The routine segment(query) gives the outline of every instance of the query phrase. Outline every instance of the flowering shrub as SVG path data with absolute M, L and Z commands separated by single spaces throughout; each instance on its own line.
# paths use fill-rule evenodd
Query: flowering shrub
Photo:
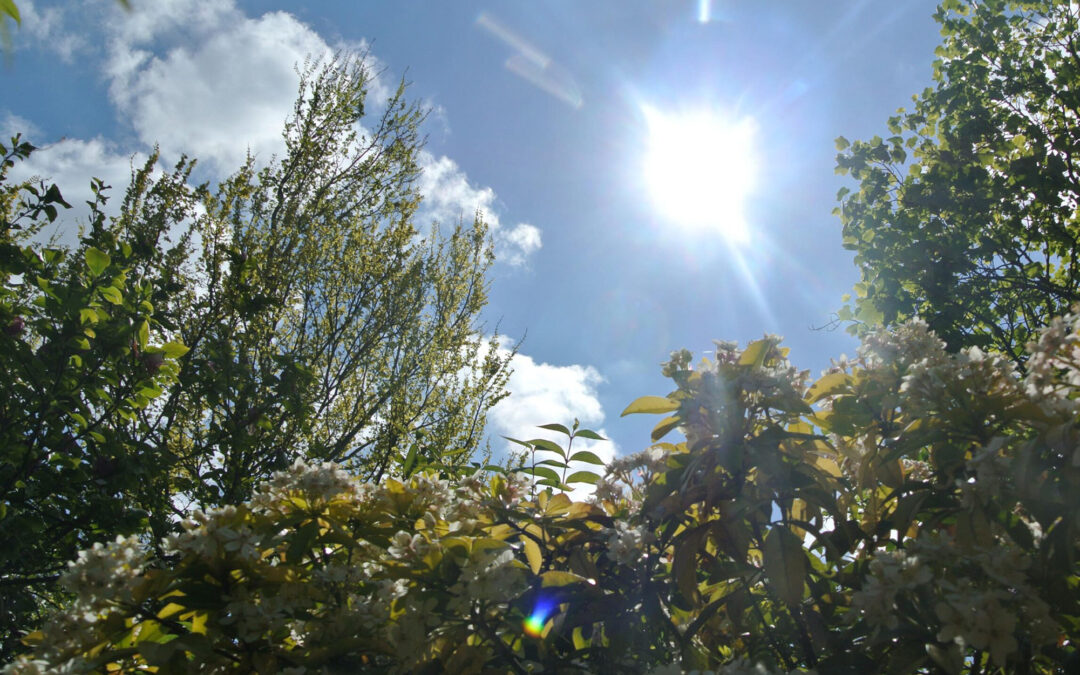
M 1068 672 L 1077 662 L 1080 604 L 1077 528 L 1080 524 L 1080 430 L 1075 402 L 1080 380 L 1080 316 L 1056 320 L 1030 349 L 1029 372 L 1021 376 L 1009 362 L 973 349 L 953 355 L 918 321 L 867 337 L 855 358 L 839 362 L 815 382 L 789 364 L 777 338 L 767 337 L 744 348 L 718 342 L 715 357 L 692 367 L 689 352 L 677 352 L 663 370 L 677 386 L 668 396 L 638 398 L 625 412 L 663 414 L 648 450 L 612 463 L 588 503 L 536 485 L 522 473 L 472 475 L 452 483 L 427 474 L 363 485 L 332 465 L 293 464 L 244 505 L 196 513 L 164 544 L 165 558 L 150 558 L 143 543 L 131 537 L 83 552 L 63 579 L 77 599 L 32 636 L 35 652 L 8 666 L 4 673 L 67 672 L 395 672 L 888 673 Z M 662 442 L 675 429 L 685 441 Z

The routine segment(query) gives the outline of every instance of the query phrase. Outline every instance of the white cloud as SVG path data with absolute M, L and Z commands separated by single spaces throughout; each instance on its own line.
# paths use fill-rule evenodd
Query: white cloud
M 297 66 L 309 58 L 318 60 L 331 56 L 334 50 L 317 34 L 290 14 L 275 11 L 254 19 L 243 15 L 231 2 L 208 3 L 197 0 L 169 0 L 139 5 L 130 13 L 119 16 L 110 38 L 106 67 L 112 101 L 145 145 L 159 144 L 164 159 L 174 161 L 182 154 L 188 154 L 211 166 L 220 176 L 233 172 L 243 163 L 249 151 L 263 162 L 283 150 L 281 127 L 292 109 L 298 86 Z M 164 52 L 159 55 L 148 50 L 151 46 Z
M 17 134 L 21 134 L 23 138 L 21 140 L 26 141 L 40 133 L 39 129 L 33 122 L 7 111 L 0 120 L 0 142 L 7 146 L 11 138 Z
M 381 107 L 393 91 L 381 74 L 385 69 L 363 43 L 332 45 L 289 13 L 277 11 L 250 18 L 231 0 L 157 0 L 135 3 L 131 12 L 119 10 L 113 2 L 93 2 L 84 7 L 36 10 L 31 2 L 26 3 L 31 30 L 40 41 L 55 40 L 58 44 L 86 38 L 87 31 L 73 31 L 74 24 L 102 24 L 104 51 L 103 69 L 111 101 L 122 121 L 131 126 L 142 149 L 158 145 L 164 164 L 173 164 L 182 154 L 193 157 L 216 178 L 223 178 L 241 166 L 250 151 L 261 164 L 285 150 L 280 130 L 292 111 L 299 81 L 297 69 L 309 59 L 327 59 L 340 47 L 364 53 L 373 77 L 368 88 L 372 109 Z M 504 227 L 499 218 L 495 190 L 473 184 L 453 159 L 423 151 L 420 158 L 423 173 L 418 184 L 425 200 L 419 219 L 453 224 L 479 212 L 489 225 L 497 261 L 513 266 L 523 266 L 542 245 L 541 229 L 526 222 Z M 127 158 L 99 138 L 88 141 L 64 141 L 50 152 L 51 164 L 37 157 L 35 171 L 46 177 L 57 163 L 74 164 L 78 159 L 103 161 L 101 168 L 87 166 L 76 182 L 86 186 L 89 175 L 98 175 L 119 186 L 127 184 Z M 58 183 L 69 176 L 51 175 Z M 123 176 L 112 169 L 123 165 Z
M 496 261 L 514 266 L 526 265 L 529 256 L 542 247 L 541 229 L 522 222 L 509 229 L 502 226 L 495 206 L 497 199 L 495 192 L 489 187 L 477 187 L 470 183 L 466 174 L 454 161 L 445 156 L 437 157 L 423 150 L 420 157 L 422 172 L 418 185 L 424 199 L 419 218 L 444 223 L 455 223 L 462 218 L 470 218 L 478 212 L 490 228 L 495 247 Z
M 566 447 L 566 437 L 560 433 L 537 428 L 541 424 L 558 423 L 569 427 L 576 417 L 584 427 L 592 429 L 606 437 L 602 427 L 605 417 L 595 388 L 605 380 L 594 367 L 574 364 L 563 366 L 540 362 L 527 355 L 518 353 L 509 365 L 513 370 L 507 388 L 511 393 L 488 412 L 488 423 L 494 433 L 523 440 L 546 438 Z M 607 463 L 617 455 L 615 443 L 609 441 L 592 441 L 581 439 L 575 440 L 572 451 L 591 450 Z M 604 474 L 603 468 L 575 461 L 567 473 L 585 469 Z M 573 491 L 572 496 L 580 500 L 592 492 L 591 486 L 583 485 Z M 537 460 L 552 458 L 553 453 L 537 453 Z M 506 443 L 505 450 L 521 450 L 520 446 Z
M 64 61 L 69 63 L 73 61 L 76 54 L 86 52 L 89 46 L 85 35 L 67 30 L 64 25 L 64 9 L 57 7 L 47 7 L 39 9 L 32 0 L 20 0 L 19 7 L 21 22 L 18 33 L 20 40 L 26 35 L 39 45 L 57 54 Z
M 541 232 L 537 227 L 525 223 L 521 223 L 509 230 L 501 230 L 496 233 L 496 257 L 513 266 L 518 266 L 526 264 L 528 256 L 542 247 Z

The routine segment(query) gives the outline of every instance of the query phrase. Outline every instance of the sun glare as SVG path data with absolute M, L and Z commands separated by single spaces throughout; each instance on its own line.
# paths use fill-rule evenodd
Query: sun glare
M 691 231 L 718 232 L 730 243 L 745 243 L 748 238 L 748 229 L 744 214 L 744 204 L 754 185 L 756 166 L 753 145 L 755 126 L 751 118 L 735 120 L 711 111 L 700 111 L 678 114 L 666 114 L 646 106 L 643 110 L 648 126 L 648 143 L 644 161 L 645 179 L 655 207 L 662 218 L 676 226 Z

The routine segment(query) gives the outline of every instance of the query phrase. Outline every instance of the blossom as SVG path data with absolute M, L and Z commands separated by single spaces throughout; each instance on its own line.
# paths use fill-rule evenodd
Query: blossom
M 615 527 L 607 529 L 608 537 L 607 556 L 618 564 L 627 565 L 634 564 L 642 558 L 645 552 L 644 546 L 649 536 L 643 526 L 633 527 L 622 521 L 615 521 Z

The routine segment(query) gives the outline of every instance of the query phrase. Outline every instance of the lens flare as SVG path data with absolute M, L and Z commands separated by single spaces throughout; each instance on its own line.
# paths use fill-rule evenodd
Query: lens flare
M 532 613 L 524 622 L 524 630 L 529 636 L 537 638 L 541 636 L 548 618 L 553 612 L 555 608 L 555 603 L 547 599 L 540 599 L 537 603 Z

